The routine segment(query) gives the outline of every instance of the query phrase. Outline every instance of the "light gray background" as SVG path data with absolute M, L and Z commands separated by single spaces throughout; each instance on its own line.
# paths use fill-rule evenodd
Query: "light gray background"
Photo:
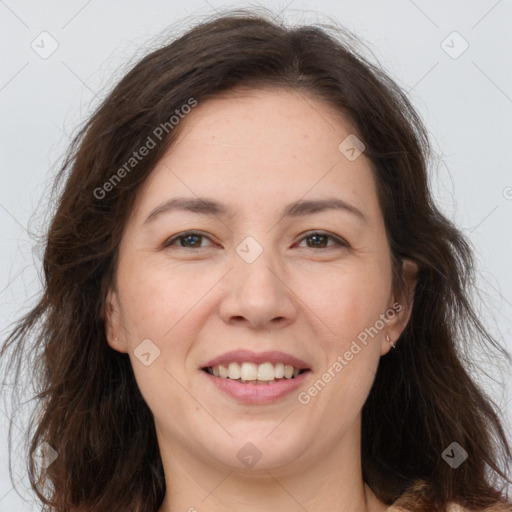
M 512 274 L 509 267 L 512 260 L 512 74 L 512 0 L 454 0 L 332 1 L 287 0 L 258 3 L 294 22 L 329 22 L 330 17 L 366 40 L 378 61 L 407 92 L 423 117 L 443 163 L 433 175 L 433 188 L 441 207 L 469 237 L 475 247 L 479 268 L 478 287 L 482 296 L 479 309 L 492 333 L 512 351 Z M 102 2 L 85 0 L 32 2 L 21 0 L 0 0 L 0 40 L 1 56 L 0 85 L 1 141 L 0 222 L 0 326 L 3 340 L 9 323 L 33 304 L 40 289 L 40 261 L 30 234 L 42 226 L 51 178 L 73 131 L 127 68 L 164 29 L 191 14 L 198 19 L 223 7 L 250 5 L 246 3 L 230 4 L 217 0 L 189 0 L 185 2 L 159 0 Z M 37 510 L 14 493 L 7 471 L 7 412 L 3 401 L 0 405 L 0 512 Z M 508 374 L 505 388 L 478 376 L 504 412 L 509 433 L 512 420 L 512 378 Z M 32 41 L 41 52 L 52 48 L 49 36 L 39 35 L 46 30 L 58 44 L 57 50 L 45 60 L 31 48 Z M 18 459 L 15 476 L 22 491 L 28 484 L 22 459 Z M 465 42 L 451 32 L 457 31 L 470 47 L 457 57 Z M 16 439 L 21 433 L 14 427 Z

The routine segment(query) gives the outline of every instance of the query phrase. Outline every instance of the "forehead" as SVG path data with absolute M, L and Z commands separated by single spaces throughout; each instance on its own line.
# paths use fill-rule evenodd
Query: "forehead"
M 186 139 L 200 140 L 210 142 L 230 142 L 241 147 L 265 143 L 269 148 L 288 145 L 299 147 L 303 145 L 305 140 L 310 144 L 320 144 L 319 149 L 338 140 L 340 136 L 349 134 L 355 131 L 348 119 L 330 105 L 302 91 L 279 87 L 268 89 L 236 89 L 203 101 L 187 116 L 180 123 L 178 136 L 175 144 Z
M 246 90 L 231 92 L 201 102 L 180 121 L 178 134 L 172 145 L 156 167 L 139 193 L 142 202 L 161 202 L 173 195 L 202 196 L 220 195 L 219 199 L 226 204 L 236 204 L 237 211 L 240 201 L 248 205 L 255 202 L 262 208 L 266 202 L 290 203 L 297 199 L 342 194 L 344 199 L 353 201 L 368 208 L 376 207 L 376 196 L 371 163 L 363 154 L 352 162 L 340 150 L 340 143 L 353 134 L 352 126 L 332 107 L 304 93 L 286 89 Z

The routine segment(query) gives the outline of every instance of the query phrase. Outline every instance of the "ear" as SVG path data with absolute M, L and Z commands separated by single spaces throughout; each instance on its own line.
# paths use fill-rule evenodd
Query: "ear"
M 404 290 L 399 293 L 393 295 L 389 307 L 387 316 L 389 320 L 386 324 L 382 344 L 381 355 L 386 354 L 392 347 L 392 346 L 398 339 L 407 325 L 411 315 L 414 301 L 414 295 L 417 279 L 418 267 L 417 263 L 409 259 L 404 259 L 402 266 L 402 274 L 404 282 Z M 389 341 L 385 338 L 389 336 Z
M 125 333 L 123 327 L 122 317 L 118 294 L 115 290 L 109 288 L 106 301 L 104 314 L 105 322 L 105 326 L 107 342 L 113 349 L 124 353 L 128 352 L 126 345 Z

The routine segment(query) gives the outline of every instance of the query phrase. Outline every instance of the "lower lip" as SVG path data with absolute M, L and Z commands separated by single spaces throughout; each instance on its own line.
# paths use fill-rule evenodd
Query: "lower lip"
M 217 377 L 201 370 L 202 373 L 220 390 L 241 402 L 248 404 L 261 404 L 270 403 L 278 400 L 291 393 L 301 386 L 311 372 L 309 370 L 304 372 L 293 379 L 285 379 L 269 384 L 247 384 L 230 379 Z

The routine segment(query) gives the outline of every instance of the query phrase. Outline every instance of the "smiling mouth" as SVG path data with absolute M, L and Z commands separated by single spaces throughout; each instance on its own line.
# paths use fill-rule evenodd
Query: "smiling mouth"
M 219 378 L 232 380 L 240 383 L 266 385 L 285 380 L 292 380 L 303 373 L 310 371 L 309 369 L 300 369 L 293 366 L 282 363 L 276 363 L 274 364 L 269 362 L 258 364 L 247 362 L 232 362 L 228 365 L 218 365 L 211 367 L 202 368 L 202 370 L 211 375 Z

